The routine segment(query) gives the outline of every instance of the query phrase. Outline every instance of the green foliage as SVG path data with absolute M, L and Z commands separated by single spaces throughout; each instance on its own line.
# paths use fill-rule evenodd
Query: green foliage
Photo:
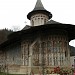
M 7 40 L 7 36 L 13 32 L 13 31 L 7 29 L 4 29 L 0 30 L 0 44 Z

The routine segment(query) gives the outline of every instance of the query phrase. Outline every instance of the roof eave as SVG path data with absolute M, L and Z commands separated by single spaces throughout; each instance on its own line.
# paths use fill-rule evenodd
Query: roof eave
M 27 16 L 27 17 L 30 21 L 31 16 L 37 14 L 37 13 L 41 13 L 46 15 L 50 18 L 48 19 L 52 18 L 52 16 L 51 12 L 50 12 L 46 10 L 35 10 L 30 12 L 29 12 Z

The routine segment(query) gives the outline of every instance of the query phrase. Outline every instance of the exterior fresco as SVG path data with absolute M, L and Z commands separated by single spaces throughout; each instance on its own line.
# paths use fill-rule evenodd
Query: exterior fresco
M 52 16 L 51 12 L 47 11 L 43 6 L 41 0 L 37 0 L 35 7 L 32 11 L 28 13 L 27 17 L 30 21 L 31 22 L 31 26 L 27 28 L 27 27 L 20 31 L 14 32 L 8 36 L 8 40 L 1 44 L 0 47 L 0 68 L 1 72 L 5 72 L 13 74 L 25 74 L 29 75 L 34 74 L 32 75 L 45 74 L 53 74 L 58 73 L 58 75 L 62 73 L 62 72 L 66 73 L 64 75 L 67 73 L 67 74 L 71 75 L 70 69 L 71 71 L 70 54 L 70 50 L 69 41 L 72 41 L 70 40 L 75 39 L 75 27 L 74 25 L 58 23 L 58 22 L 52 20 L 48 20 L 52 18 Z

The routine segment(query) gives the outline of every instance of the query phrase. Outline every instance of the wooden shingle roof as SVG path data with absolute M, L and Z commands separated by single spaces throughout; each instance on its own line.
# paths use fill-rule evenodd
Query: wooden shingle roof
M 28 13 L 27 17 L 30 21 L 31 16 L 35 14 L 40 13 L 47 15 L 49 18 L 49 19 L 53 17 L 52 16 L 51 12 L 47 11 L 44 7 L 41 1 L 42 0 L 37 0 L 36 4 L 34 8 L 31 12 Z

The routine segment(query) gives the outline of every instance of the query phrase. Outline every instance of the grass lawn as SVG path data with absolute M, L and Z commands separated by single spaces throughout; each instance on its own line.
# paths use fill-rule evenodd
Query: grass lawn
M 24 74 L 8 74 L 0 72 L 0 75 L 26 75 Z

